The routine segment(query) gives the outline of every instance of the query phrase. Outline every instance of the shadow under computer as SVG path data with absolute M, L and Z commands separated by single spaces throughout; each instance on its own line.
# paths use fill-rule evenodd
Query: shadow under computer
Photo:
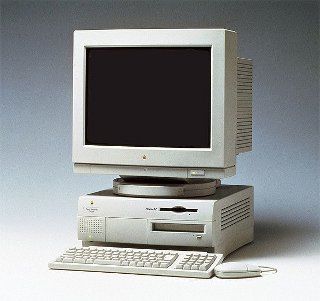
M 306 252 L 312 254 L 317 252 L 316 247 L 317 236 L 319 237 L 318 231 L 312 225 L 301 224 L 291 221 L 283 221 L 285 222 L 262 219 L 264 220 L 255 219 L 254 242 L 248 244 L 230 254 L 226 259 L 226 261 L 234 261 L 259 258 L 276 257 L 284 257 L 300 255 L 302 249 Z

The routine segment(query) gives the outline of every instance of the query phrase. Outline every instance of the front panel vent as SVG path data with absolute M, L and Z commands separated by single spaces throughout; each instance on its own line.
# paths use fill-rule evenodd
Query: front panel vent
M 82 233 L 99 234 L 103 233 L 103 220 L 105 219 L 99 218 L 80 218 L 79 223 L 79 232 Z
M 78 237 L 80 240 L 91 241 L 104 241 L 105 239 L 105 218 L 95 217 L 79 217 L 78 220 Z
M 237 61 L 237 125 L 236 148 L 236 154 L 243 152 L 252 151 L 252 61 L 248 59 L 238 58 Z
M 251 211 L 250 206 L 251 208 L 251 197 L 250 199 L 249 197 L 244 199 L 226 207 L 222 209 L 221 210 L 221 230 L 223 230 L 240 222 L 249 217 L 250 217 Z

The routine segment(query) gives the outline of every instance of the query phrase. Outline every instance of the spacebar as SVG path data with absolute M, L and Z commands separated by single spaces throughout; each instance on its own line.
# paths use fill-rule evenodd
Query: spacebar
M 94 264 L 105 265 L 113 265 L 120 266 L 121 264 L 120 260 L 109 260 L 99 259 L 95 259 L 94 262 Z

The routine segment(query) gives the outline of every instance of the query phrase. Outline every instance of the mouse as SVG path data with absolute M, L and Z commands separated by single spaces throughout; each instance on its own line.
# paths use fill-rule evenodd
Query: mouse
M 243 263 L 231 262 L 226 262 L 228 263 L 223 263 L 216 266 L 214 270 L 215 275 L 219 278 L 243 278 L 256 277 L 261 276 L 262 271 L 260 267 L 255 265 Z

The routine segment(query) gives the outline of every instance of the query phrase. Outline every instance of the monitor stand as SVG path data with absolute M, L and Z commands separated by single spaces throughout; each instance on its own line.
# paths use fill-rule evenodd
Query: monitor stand
M 150 198 L 154 197 L 159 198 L 186 198 L 207 196 L 215 193 L 216 187 L 220 186 L 220 180 L 212 179 L 173 179 L 161 178 L 129 177 L 121 177 L 113 180 L 113 193 L 121 196 L 138 197 L 145 197 Z

